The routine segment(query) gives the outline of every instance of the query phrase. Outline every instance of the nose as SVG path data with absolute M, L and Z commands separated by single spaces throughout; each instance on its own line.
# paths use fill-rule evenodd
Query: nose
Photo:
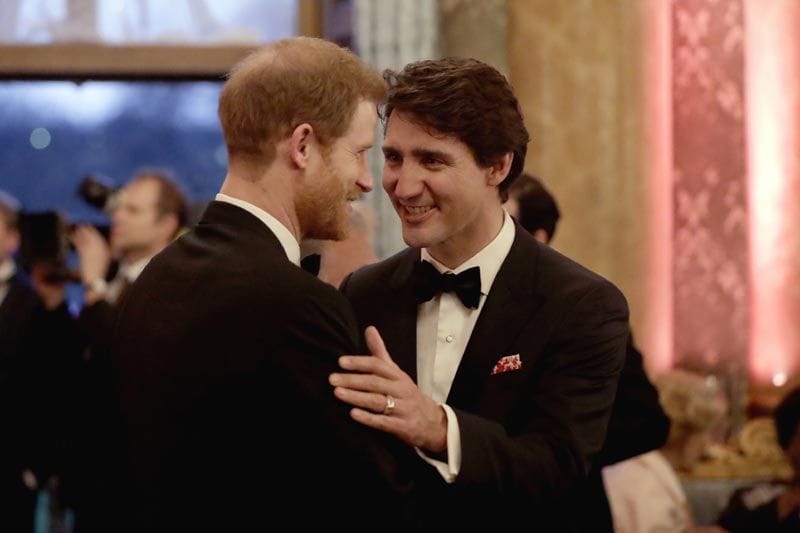
M 391 167 L 387 165 L 384 168 L 383 181 L 384 189 L 391 195 L 399 199 L 408 200 L 416 197 L 422 194 L 423 190 L 423 183 L 407 165 L 402 164 Z
M 359 175 L 356 181 L 356 184 L 363 193 L 370 192 L 373 188 L 373 176 L 368 163 L 364 157 L 360 171 Z

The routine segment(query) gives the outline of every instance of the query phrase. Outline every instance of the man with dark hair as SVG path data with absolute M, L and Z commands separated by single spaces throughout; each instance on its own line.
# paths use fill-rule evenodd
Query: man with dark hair
M 773 414 L 778 442 L 793 469 L 794 475 L 790 481 L 781 480 L 765 483 L 737 490 L 716 523 L 731 533 L 795 533 L 800 530 L 800 386 L 789 392 L 778 405 Z
M 659 394 L 645 373 L 642 355 L 633 343 L 633 335 L 629 334 L 624 365 L 621 375 L 604 446 L 593 462 L 583 494 L 580 517 L 581 530 L 592 533 L 613 532 L 611 513 L 601 474 L 602 468 L 659 448 L 665 444 L 669 433 L 670 421 L 659 402 Z M 523 173 L 517 181 L 511 186 L 505 208 L 532 235 L 540 242 L 548 245 L 554 236 L 560 217 L 560 211 L 554 197 L 547 189 L 539 178 Z
M 326 382 L 342 353 L 361 352 L 355 317 L 341 293 L 299 268 L 301 239 L 342 239 L 346 234 L 350 202 L 372 187 L 365 156 L 374 141 L 378 105 L 387 90 L 380 76 L 352 53 L 324 40 L 294 37 L 273 43 L 250 55 L 232 71 L 220 95 L 219 112 L 229 156 L 228 171 L 220 193 L 208 207 L 200 223 L 151 261 L 127 295 L 114 339 L 114 357 L 134 478 L 130 507 L 135 531 L 257 531 L 280 525 L 302 530 L 329 527 L 334 521 L 359 530 L 388 521 L 391 530 L 409 527 L 416 521 L 416 475 L 428 476 L 434 487 L 444 485 L 428 465 L 421 466 L 412 451 L 394 438 L 352 422 L 346 405 L 333 399 Z
M 560 216 L 560 211 L 554 198 L 544 185 L 540 179 L 524 172 L 518 179 L 514 181 L 509 190 L 509 196 L 504 205 L 506 209 L 519 223 L 523 228 L 534 236 L 539 242 L 548 243 L 553 238 Z
M 451 58 L 409 64 L 401 72 L 388 72 L 389 94 L 384 112 L 385 122 L 383 185 L 401 219 L 404 241 L 411 247 L 382 262 L 358 270 L 341 287 L 354 306 L 361 326 L 367 328 L 367 341 L 375 357 L 342 357 L 342 372 L 330 376 L 337 397 L 353 405 L 353 419 L 402 438 L 450 484 L 441 509 L 447 525 L 493 525 L 500 529 L 528 522 L 543 531 L 571 531 L 574 526 L 569 497 L 585 477 L 592 459 L 602 446 L 626 346 L 628 310 L 624 297 L 611 283 L 533 239 L 501 208 L 510 187 L 522 170 L 529 139 L 517 100 L 507 80 L 495 69 L 476 60 Z

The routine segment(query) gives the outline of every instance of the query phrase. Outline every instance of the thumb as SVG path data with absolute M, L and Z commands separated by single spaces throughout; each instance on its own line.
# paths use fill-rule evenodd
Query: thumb
M 392 359 L 386 348 L 384 343 L 377 329 L 373 326 L 368 326 L 365 331 L 365 337 L 367 348 L 372 355 L 387 361 L 392 362 Z

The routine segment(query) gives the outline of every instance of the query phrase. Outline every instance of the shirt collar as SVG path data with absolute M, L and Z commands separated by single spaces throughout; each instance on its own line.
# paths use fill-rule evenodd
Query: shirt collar
M 289 260 L 294 264 L 300 266 L 300 249 L 298 241 L 292 233 L 279 221 L 274 217 L 262 209 L 246 201 L 220 193 L 216 195 L 215 200 L 218 201 L 231 204 L 241 208 L 255 216 L 263 222 L 272 232 L 276 236 L 284 250 Z
M 150 256 L 130 263 L 121 263 L 119 269 L 119 275 L 121 276 L 129 282 L 132 283 L 136 280 L 152 258 L 154 256 Z
M 454 269 L 449 269 L 431 256 L 425 247 L 421 251 L 421 259 L 432 263 L 439 272 L 451 272 L 457 274 L 475 266 L 480 267 L 481 285 L 481 294 L 487 295 L 500 269 L 512 246 L 515 234 L 515 228 L 512 218 L 504 211 L 504 221 L 499 233 L 489 244 L 476 254 Z
M 16 273 L 16 268 L 14 263 L 12 259 L 8 258 L 1 263 L 0 264 L 0 285 L 7 284 Z

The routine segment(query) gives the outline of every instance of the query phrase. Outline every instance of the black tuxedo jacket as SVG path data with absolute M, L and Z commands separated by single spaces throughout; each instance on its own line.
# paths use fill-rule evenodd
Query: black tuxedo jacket
M 628 330 L 628 311 L 624 297 L 612 284 L 537 241 L 517 225 L 514 242 L 492 286 L 461 361 L 446 403 L 456 411 L 461 434 L 462 460 L 459 476 L 449 490 L 457 509 L 456 516 L 465 522 L 513 523 L 517 520 L 529 521 L 544 530 L 569 531 L 571 519 L 563 513 L 564 503 L 588 470 L 591 458 L 602 448 L 624 354 Z M 408 249 L 382 262 L 363 268 L 344 281 L 341 289 L 353 305 L 362 328 L 374 324 L 382 335 L 390 354 L 402 369 L 416 379 L 416 333 L 417 309 L 411 276 L 414 263 L 419 260 L 419 249 Z M 490 375 L 499 358 L 519 353 L 523 366 L 519 370 Z
M 193 529 L 224 531 L 262 531 L 279 524 L 297 529 L 340 522 L 359 530 L 388 522 L 388 529 L 400 528 L 417 519 L 413 507 L 420 485 L 411 479 L 419 475 L 436 485 L 443 485 L 432 468 L 419 468 L 419 460 L 400 441 L 352 421 L 347 405 L 335 399 L 327 377 L 338 369 L 337 358 L 344 353 L 361 353 L 356 322 L 348 303 L 340 293 L 289 262 L 277 238 L 260 220 L 239 207 L 212 201 L 198 226 L 155 257 L 130 289 L 123 304 L 112 346 L 135 489 L 128 512 L 137 514 L 136 531 L 188 531 Z
M 80 364 L 79 340 L 74 329 L 72 319 L 64 303 L 54 310 L 46 310 L 36 293 L 21 276 L 16 275 L 9 282 L 8 291 L 0 306 L 0 435 L 4 435 L 0 458 L 0 495 L 3 511 L 0 521 L 0 531 L 16 531 L 31 530 L 35 493 L 24 487 L 21 475 L 24 469 L 31 469 L 42 483 L 54 474 L 63 474 L 68 459 L 74 409 L 75 382 Z
M 34 291 L 16 275 L 9 280 L 8 291 L 0 306 L 0 434 L 5 436 L 0 455 L 0 497 L 3 501 L 0 519 L 0 531 L 19 531 L 32 530 L 35 494 L 24 487 L 21 474 L 25 468 L 31 468 L 34 460 L 31 448 L 36 442 L 30 438 L 30 418 L 35 412 L 32 403 L 35 396 L 25 389 L 33 384 L 29 370 L 31 360 L 36 358 L 35 337 L 36 316 L 40 313 L 41 305 Z

